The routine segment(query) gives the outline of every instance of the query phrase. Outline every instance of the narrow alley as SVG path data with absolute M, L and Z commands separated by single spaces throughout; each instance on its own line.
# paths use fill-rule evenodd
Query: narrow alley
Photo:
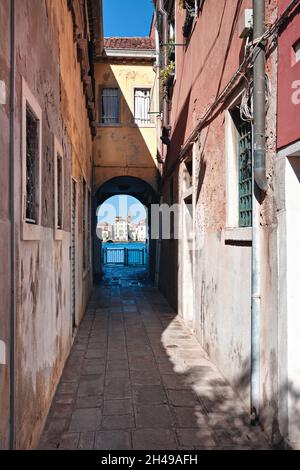
M 260 428 L 249 426 L 249 414 L 231 388 L 208 358 L 193 335 L 189 331 L 164 298 L 152 285 L 143 269 L 121 268 L 111 270 L 107 268 L 103 283 L 95 288 L 65 368 L 51 408 L 39 448 L 44 449 L 148 450 L 167 449 L 267 449 L 268 445 Z
M 182 451 L 211 450 L 300 450 L 300 52 L 300 0 L 0 0 L 0 451 L 55 450 L 99 450 L 87 453 L 96 460 L 109 451 L 142 450 Z M 86 453 L 75 452 L 73 456 L 86 459 Z M 50 452 L 56 460 L 65 453 Z

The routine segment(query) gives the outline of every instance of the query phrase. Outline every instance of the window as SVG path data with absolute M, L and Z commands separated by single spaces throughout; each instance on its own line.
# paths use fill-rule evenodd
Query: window
M 22 216 L 23 221 L 22 230 L 22 234 L 23 240 L 35 240 L 39 239 L 41 216 L 41 159 L 42 137 L 41 127 L 42 113 L 39 105 L 24 79 L 22 79 L 22 195 L 23 199 Z
M 119 88 L 101 88 L 101 92 L 100 115 L 100 120 L 101 124 L 120 124 L 120 111 Z
M 239 227 L 252 227 L 252 134 L 251 123 L 247 122 L 241 122 L 239 129 L 239 148 L 238 152 L 239 164 Z
M 252 124 L 243 120 L 240 115 L 240 110 L 239 105 L 235 104 L 228 112 L 226 119 L 226 141 L 227 163 L 227 228 L 248 228 L 252 226 Z
M 134 115 L 135 123 L 139 125 L 146 125 L 151 123 L 151 116 L 149 113 L 150 109 L 151 95 L 151 89 L 147 88 L 135 88 L 134 93 Z
M 64 181 L 63 158 L 63 150 L 61 146 L 56 138 L 54 138 L 54 199 L 55 197 L 54 206 L 54 222 L 56 234 L 55 238 L 60 239 L 58 231 L 63 230 L 63 223 L 64 189 Z

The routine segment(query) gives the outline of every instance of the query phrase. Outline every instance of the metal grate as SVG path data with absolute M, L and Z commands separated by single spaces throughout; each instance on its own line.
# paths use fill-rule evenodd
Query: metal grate
M 151 116 L 149 113 L 150 109 L 151 93 L 151 89 L 147 88 L 136 88 L 134 91 L 134 119 L 136 124 L 143 125 L 151 123 Z
M 38 120 L 33 113 L 29 106 L 27 106 L 26 111 L 26 209 L 25 213 L 26 221 L 35 224 L 37 223 L 37 186 L 38 162 L 37 164 L 39 147 L 38 124 Z
M 252 128 L 251 123 L 241 122 L 239 132 L 240 136 L 239 141 L 239 227 L 252 227 Z

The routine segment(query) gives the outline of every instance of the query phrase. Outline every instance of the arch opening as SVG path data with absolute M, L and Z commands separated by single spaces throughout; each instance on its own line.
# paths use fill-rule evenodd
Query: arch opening
M 92 220 L 94 242 L 93 247 L 93 256 L 94 282 L 101 280 L 107 267 L 116 271 L 122 266 L 133 269 L 142 268 L 148 271 L 153 281 L 155 276 L 156 254 L 156 240 L 151 240 L 150 236 L 151 230 L 151 204 L 158 203 L 159 198 L 156 192 L 149 183 L 139 178 L 127 176 L 120 176 L 107 181 L 97 189 L 94 195 Z

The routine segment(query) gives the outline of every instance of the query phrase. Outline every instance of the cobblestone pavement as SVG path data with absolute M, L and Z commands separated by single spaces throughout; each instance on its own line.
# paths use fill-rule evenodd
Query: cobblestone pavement
M 108 450 L 143 449 L 150 450 L 169 449 L 173 450 L 214 449 L 267 449 L 268 445 L 260 428 L 249 426 L 249 415 L 232 389 L 209 360 L 197 341 L 170 307 L 162 295 L 147 282 L 147 276 L 143 270 L 130 271 L 120 268 L 111 272 L 107 269 L 104 281 L 100 286 L 94 288 L 93 294 L 72 349 L 55 396 L 40 443 L 40 449 L 87 449 Z

